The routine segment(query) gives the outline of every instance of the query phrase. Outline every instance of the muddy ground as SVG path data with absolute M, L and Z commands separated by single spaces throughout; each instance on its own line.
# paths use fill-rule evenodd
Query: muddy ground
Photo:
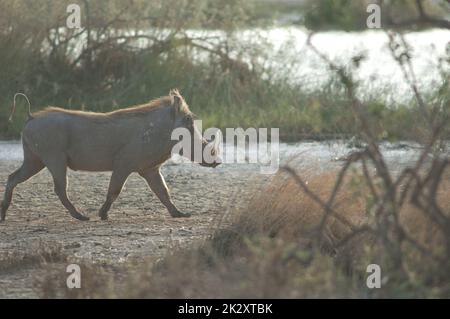
M 81 259 L 98 263 L 117 264 L 132 259 L 163 256 L 170 247 L 188 245 L 208 236 L 215 228 L 220 226 L 225 216 L 231 211 L 241 205 L 253 194 L 257 185 L 262 185 L 267 178 L 258 173 L 258 168 L 247 165 L 227 164 L 215 169 L 201 167 L 194 164 L 167 165 L 162 169 L 175 203 L 181 211 L 192 213 L 192 217 L 187 219 L 172 219 L 164 207 L 149 189 L 144 180 L 136 174 L 130 176 L 120 196 L 114 204 L 110 212 L 108 221 L 100 221 L 96 214 L 105 199 L 110 173 L 69 172 L 69 196 L 76 207 L 92 219 L 87 222 L 80 222 L 70 217 L 53 191 L 53 183 L 50 175 L 46 169 L 16 188 L 13 199 L 13 203 L 7 213 L 6 222 L 0 225 L 0 256 L 33 252 L 37 247 L 58 245 L 73 260 Z M 0 271 L 0 298 L 29 297 L 36 297 L 33 287 L 33 266 L 23 265 Z M 3 197 L 4 185 L 8 175 L 20 166 L 20 161 L 2 160 L 0 164 L 0 193 Z

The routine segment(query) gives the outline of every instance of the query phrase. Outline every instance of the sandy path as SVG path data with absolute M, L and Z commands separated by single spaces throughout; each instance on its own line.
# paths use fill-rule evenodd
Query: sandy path
M 170 189 L 175 203 L 181 211 L 193 213 L 190 219 L 172 219 L 161 203 L 151 192 L 143 179 L 136 174 L 130 176 L 120 196 L 111 209 L 108 222 L 100 221 L 96 214 L 105 199 L 110 173 L 69 172 L 69 196 L 76 207 L 92 219 L 87 222 L 79 222 L 70 217 L 54 193 L 51 177 L 46 169 L 28 181 L 18 186 L 14 194 L 13 203 L 7 213 L 6 222 L 0 225 L 0 256 L 16 251 L 20 252 L 34 249 L 38 245 L 60 245 L 67 254 L 75 259 L 80 258 L 95 262 L 114 264 L 123 262 L 131 258 L 158 257 L 175 245 L 187 245 L 208 235 L 229 210 L 244 203 L 254 190 L 255 182 L 249 182 L 268 178 L 258 174 L 258 167 L 246 165 L 224 165 L 215 169 L 204 168 L 194 164 L 166 165 L 162 170 Z M 22 295 L 31 297 L 30 269 L 19 267 L 11 271 L 0 273 L 0 298 Z M 4 182 L 9 174 L 21 164 L 17 161 L 1 161 L 0 166 L 0 195 L 4 190 Z

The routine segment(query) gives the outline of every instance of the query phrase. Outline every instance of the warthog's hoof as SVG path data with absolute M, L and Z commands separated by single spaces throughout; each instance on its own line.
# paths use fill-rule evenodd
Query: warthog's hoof
M 189 213 L 183 213 L 179 211 L 172 211 L 174 212 L 169 212 L 171 216 L 171 217 L 176 218 L 186 218 L 191 217 L 191 214 Z
M 108 219 L 108 211 L 102 207 L 98 212 L 98 217 L 99 215 L 100 219 L 104 221 Z
M 88 221 L 91 219 L 89 217 L 82 215 L 80 219 L 78 220 L 83 221 Z
M 72 214 L 71 216 L 78 220 L 82 221 L 86 221 L 90 220 L 90 218 L 81 214 Z
M 2 200 L 0 203 L 0 223 L 4 222 L 5 221 L 6 213 L 7 208 L 4 207 L 4 203 Z

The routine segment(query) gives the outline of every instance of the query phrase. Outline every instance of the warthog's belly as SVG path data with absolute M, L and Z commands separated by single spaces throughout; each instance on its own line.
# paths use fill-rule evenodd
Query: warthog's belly
M 87 162 L 86 161 L 74 160 L 69 158 L 67 163 L 69 168 L 75 171 L 90 171 L 95 172 L 108 171 L 112 171 L 113 169 L 112 161 L 108 163 L 102 162 L 91 161 Z
M 74 164 L 69 161 L 68 166 L 71 170 L 76 171 L 80 171 L 97 172 L 101 172 L 112 171 L 113 169 L 112 165 L 110 166 L 98 165 L 94 165 L 91 163 L 90 163 L 86 165 Z
M 74 150 L 68 152 L 67 157 L 67 164 L 70 169 L 77 171 L 77 170 L 86 171 L 113 171 L 114 155 L 112 151 L 97 150 L 82 151 L 78 149 L 78 151 Z

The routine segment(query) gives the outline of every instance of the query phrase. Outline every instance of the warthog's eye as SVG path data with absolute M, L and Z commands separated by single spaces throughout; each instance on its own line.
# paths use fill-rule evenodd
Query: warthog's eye
M 186 115 L 184 119 L 184 121 L 188 127 L 191 127 L 193 124 L 193 119 L 191 115 Z

